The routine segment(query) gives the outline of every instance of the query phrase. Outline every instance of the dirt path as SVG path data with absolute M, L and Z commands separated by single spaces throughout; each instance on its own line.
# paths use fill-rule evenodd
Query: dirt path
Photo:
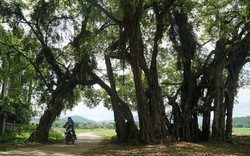
M 102 137 L 94 135 L 95 134 L 89 133 L 82 133 L 84 134 L 77 135 L 78 141 L 77 139 L 74 145 L 71 144 L 67 145 L 65 143 L 57 144 L 44 145 L 40 145 L 29 147 L 19 148 L 15 150 L 5 151 L 0 151 L 0 155 L 3 156 L 71 156 L 82 155 L 80 154 L 84 151 L 87 151 L 97 146 L 103 139 Z

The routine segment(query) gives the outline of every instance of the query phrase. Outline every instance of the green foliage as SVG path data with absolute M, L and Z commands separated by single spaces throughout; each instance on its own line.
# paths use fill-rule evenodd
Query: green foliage
M 0 67 L 0 74 L 1 90 L 0 109 L 2 109 L 1 113 L 5 114 L 7 116 L 7 120 L 16 120 L 17 123 L 21 123 L 23 124 L 28 123 L 32 114 L 31 107 L 31 96 L 36 92 L 32 92 L 32 86 L 33 88 L 32 80 L 35 74 L 34 70 L 30 64 L 30 62 L 24 58 L 21 50 L 17 47 L 11 46 L 13 44 L 19 44 L 22 39 L 23 29 L 19 27 L 15 29 L 13 28 L 12 32 L 10 31 L 5 31 L 1 25 L 0 30 L 0 46 L 1 50 L 0 61 L 1 62 Z
M 250 116 L 246 116 L 248 117 L 237 117 L 233 118 L 233 127 L 238 128 L 250 128 Z
M 115 135 L 116 135 L 115 129 L 113 128 L 111 129 L 100 128 L 96 129 L 76 129 L 76 133 L 78 134 L 83 133 L 93 133 L 100 136 L 107 138 L 109 138 Z
M 36 126 L 32 125 L 26 125 L 22 126 L 20 131 L 16 132 L 5 133 L 2 135 L 0 135 L 0 143 L 2 143 L 6 145 L 21 145 L 26 143 L 26 141 L 29 137 L 31 133 L 35 130 Z M 52 142 L 60 142 L 64 140 L 64 136 L 59 132 L 53 130 L 49 132 L 49 141 Z
M 82 93 L 83 102 L 90 108 L 93 108 L 98 105 L 100 104 L 98 103 L 100 103 L 102 99 L 101 98 L 101 90 L 91 88 L 93 87 L 91 86 L 86 86 L 88 87 L 83 87 L 81 94 Z
M 117 135 L 113 136 L 110 138 L 110 140 L 113 144 L 114 143 L 118 143 L 119 140 L 118 139 Z
M 3 143 L 5 144 L 14 145 L 21 144 L 25 144 L 25 140 L 29 137 L 30 133 L 23 132 L 19 133 L 11 132 L 13 133 L 5 133 L 1 136 L 0 136 Z
M 64 135 L 61 135 L 63 134 L 57 131 L 52 130 L 52 131 L 49 132 L 49 141 L 52 142 L 61 142 L 65 139 Z
M 0 136 L 3 143 L 5 144 L 12 145 L 16 145 L 25 144 L 25 142 L 28 138 L 32 132 L 35 128 L 35 126 L 27 125 L 28 126 L 23 126 L 21 127 L 21 131 L 17 132 L 13 132 L 5 133 L 1 136 Z
M 10 118 L 17 118 L 26 123 L 31 114 L 32 102 L 44 109 L 50 107 L 52 97 L 60 95 L 59 79 L 68 82 L 75 79 L 74 84 L 78 83 L 84 87 L 78 86 L 63 94 L 62 100 L 55 97 L 55 101 L 63 102 L 62 108 L 70 109 L 83 98 L 84 103 L 92 109 L 103 101 L 105 106 L 112 110 L 109 94 L 94 86 L 89 72 L 96 74 L 109 86 L 107 75 L 103 70 L 103 56 L 112 52 L 112 56 L 121 60 L 112 59 L 112 63 L 117 91 L 120 98 L 130 105 L 131 109 L 136 110 L 136 98 L 133 75 L 130 65 L 132 55 L 130 55 L 130 36 L 141 39 L 143 51 L 138 60 L 147 60 L 145 65 L 139 64 L 143 71 L 142 76 L 144 88 L 148 86 L 145 74 L 149 79 L 155 71 L 149 71 L 153 52 L 157 51 L 157 71 L 155 75 L 160 82 L 150 82 L 161 86 L 163 96 L 175 94 L 182 84 L 184 74 L 189 72 L 193 79 L 194 85 L 198 85 L 200 76 L 204 76 L 205 71 L 200 71 L 201 68 L 206 67 L 214 60 L 213 56 L 207 58 L 210 51 L 201 43 L 211 40 L 211 46 L 215 46 L 215 42 L 220 38 L 225 39 L 225 50 L 237 44 L 246 34 L 249 30 L 249 0 L 223 0 L 219 1 L 213 0 L 190 1 L 188 0 L 174 1 L 172 5 L 162 0 L 147 0 L 143 1 L 135 0 L 84 1 L 74 0 L 48 0 L 30 0 L 24 1 L 18 0 L 12 1 L 0 0 L 0 17 L 6 24 L 0 27 L 0 82 L 1 94 L 5 95 L 0 100 L 0 110 L 7 114 Z M 111 124 L 103 124 L 76 122 L 76 128 L 94 129 L 102 127 L 111 128 Z M 139 26 L 138 33 L 127 30 L 124 24 L 131 20 Z M 87 56 L 88 62 L 82 66 L 87 66 L 88 73 L 84 70 L 79 72 L 75 67 Z M 50 58 L 45 58 L 43 51 L 44 47 L 51 49 L 52 53 Z M 185 71 L 181 67 L 185 67 L 183 62 L 190 62 L 190 71 Z M 201 109 L 205 98 L 199 97 L 197 103 L 201 103 Z M 53 127 L 62 127 L 63 122 L 56 122 Z M 123 10 L 131 11 L 124 20 Z M 83 75 L 84 82 L 80 82 L 75 78 Z M 179 103 L 179 97 L 185 94 L 181 92 L 175 102 Z M 54 66 L 58 67 L 60 78 L 55 70 Z M 155 20 L 162 15 L 163 21 Z M 237 126 L 248 126 L 246 122 Z M 157 34 L 156 30 L 162 30 L 161 34 Z M 170 29 L 172 33 L 172 37 L 167 33 Z M 224 78 L 229 73 L 224 72 Z M 137 18 L 132 17 L 136 12 Z M 187 113 L 183 109 L 179 112 Z M 163 25 L 157 26 L 161 21 Z M 55 96 L 55 90 L 59 92 Z M 208 59 L 207 64 L 203 63 Z M 117 22 L 116 18 L 122 22 Z M 174 41 L 174 46 L 170 41 Z M 123 61 L 125 56 L 127 60 Z

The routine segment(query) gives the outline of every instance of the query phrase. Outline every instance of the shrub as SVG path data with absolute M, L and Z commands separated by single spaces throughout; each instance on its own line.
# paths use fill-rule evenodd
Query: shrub
M 64 137 L 60 132 L 52 130 L 51 132 L 50 130 L 49 137 L 50 138 L 48 138 L 50 142 L 60 142 L 64 140 Z
M 118 143 L 118 138 L 115 134 L 115 136 L 112 136 L 110 139 L 111 142 L 114 143 Z

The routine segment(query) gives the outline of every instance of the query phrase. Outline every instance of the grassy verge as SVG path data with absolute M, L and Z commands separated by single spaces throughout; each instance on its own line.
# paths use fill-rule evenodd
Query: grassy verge
M 100 136 L 107 137 L 111 137 L 115 135 L 116 135 L 116 133 L 114 129 L 76 129 L 76 132 L 77 134 L 82 133 L 93 133 Z
M 242 135 L 250 135 L 250 128 L 233 128 L 233 135 L 239 135 L 237 136 Z
M 24 145 L 31 134 L 36 127 L 34 126 L 28 125 L 30 126 L 23 126 L 21 131 L 17 132 L 6 133 L 2 135 L 0 135 L 0 142 L 2 147 L 7 146 L 11 146 L 15 145 L 19 146 L 20 145 Z M 64 136 L 60 133 L 56 131 L 52 130 L 49 134 L 49 141 L 52 142 L 60 142 L 64 140 Z

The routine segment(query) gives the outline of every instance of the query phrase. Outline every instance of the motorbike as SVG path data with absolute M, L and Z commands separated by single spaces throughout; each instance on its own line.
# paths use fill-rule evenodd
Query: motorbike
M 73 145 L 75 142 L 75 136 L 74 136 L 72 128 L 68 128 L 70 129 L 66 129 L 65 132 L 65 141 L 67 145 L 71 142 Z

